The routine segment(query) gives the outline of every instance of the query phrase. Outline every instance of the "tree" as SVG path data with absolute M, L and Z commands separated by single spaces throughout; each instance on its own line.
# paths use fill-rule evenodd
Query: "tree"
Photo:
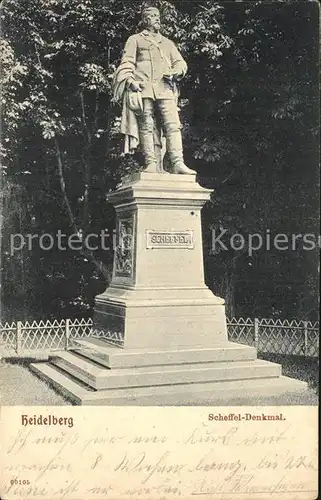
M 189 31 L 190 49 L 196 60 L 191 77 L 194 83 L 188 82 L 185 92 L 190 102 L 188 110 L 190 162 L 194 162 L 206 185 L 216 188 L 212 205 L 207 207 L 204 231 L 210 226 L 218 233 L 226 229 L 226 241 L 236 234 L 244 236 L 246 243 L 252 233 L 258 233 L 264 237 L 269 229 L 274 234 L 317 233 L 317 216 L 318 196 L 317 181 L 318 131 L 318 111 L 315 104 L 318 94 L 317 55 L 318 11 L 316 3 L 292 2 L 243 2 L 237 5 L 230 3 L 217 5 L 204 1 L 204 8 L 199 10 Z M 305 252 L 300 244 L 294 251 L 285 252 L 261 250 L 248 257 L 247 245 L 240 251 L 206 251 L 206 260 L 208 281 L 213 290 L 225 296 L 230 314 L 272 314 L 275 308 L 277 314 L 305 315 L 299 283 L 315 282 L 317 251 Z M 210 49 L 205 36 L 214 37 L 210 26 L 219 27 L 223 50 Z M 309 313 L 315 310 L 317 289 L 314 285 L 314 298 L 309 305 Z M 305 269 L 297 284 L 293 279 L 299 268 Z M 261 271 L 274 279 L 262 284 Z M 262 303 L 262 294 L 255 296 L 263 287 L 266 307 Z M 254 281 L 255 287 L 247 286 L 249 281 Z M 192 43 L 197 32 L 197 44 Z M 212 243 L 208 235 L 208 247 Z M 302 168 L 302 163 L 309 172 Z
M 99 234 L 104 228 L 111 234 L 114 227 L 113 209 L 105 201 L 105 193 L 115 188 L 122 174 L 140 167 L 139 156 L 120 158 L 119 111 L 111 102 L 111 79 L 126 38 L 137 30 L 141 6 L 146 3 L 159 6 L 163 12 L 164 33 L 178 44 L 189 64 L 189 72 L 182 89 L 181 107 L 186 158 L 197 169 L 202 184 L 215 188 L 215 195 L 204 213 L 204 243 L 209 247 L 205 254 L 207 281 L 213 290 L 227 298 L 229 313 L 271 311 L 275 302 L 278 307 L 284 293 L 272 288 L 254 273 L 275 277 L 285 267 L 279 283 L 290 287 L 288 304 L 281 307 L 283 314 L 291 314 L 301 305 L 301 314 L 314 307 L 312 299 L 303 305 L 302 294 L 306 296 L 305 271 L 309 282 L 314 282 L 314 264 L 300 248 L 292 255 L 276 253 L 271 260 L 263 250 L 249 258 L 246 251 L 211 252 L 211 229 L 226 229 L 228 238 L 238 232 L 246 237 L 253 232 L 265 233 L 269 227 L 275 232 L 302 232 L 301 221 L 303 216 L 310 222 L 305 231 L 315 232 L 317 199 L 315 195 L 317 124 L 316 108 L 317 10 L 315 3 L 283 2 L 188 2 L 182 0 L 134 3 L 118 0 L 5 0 L 2 7 L 3 121 L 8 124 L 3 133 L 4 198 L 7 209 L 3 230 L 3 250 L 8 252 L 11 231 L 41 236 L 46 233 L 55 236 L 59 230 L 68 235 L 77 234 L 81 245 L 89 233 Z M 36 245 L 30 250 L 26 247 L 14 255 L 4 254 L 1 273 L 13 283 L 4 291 L 8 301 L 17 292 L 23 275 L 26 310 L 48 315 L 91 314 L 94 294 L 103 290 L 109 280 L 112 266 L 112 251 L 89 251 L 83 245 L 80 251 L 60 251 L 56 242 L 51 251 L 43 250 Z M 254 291 L 260 289 L 269 297 L 264 310 L 261 298 L 253 299 Z M 294 284 L 292 278 L 293 270 L 305 269 L 299 282 Z M 310 177 L 300 168 L 303 162 L 310 170 Z

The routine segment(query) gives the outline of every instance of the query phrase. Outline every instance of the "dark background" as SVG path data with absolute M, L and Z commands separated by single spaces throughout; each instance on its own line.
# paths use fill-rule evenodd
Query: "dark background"
M 304 250 L 299 242 L 295 250 L 262 249 L 249 256 L 247 251 L 211 251 L 211 231 L 227 230 L 227 238 L 238 232 L 247 239 L 251 233 L 270 234 L 319 234 L 319 126 L 318 3 L 308 1 L 238 2 L 188 1 L 149 2 L 162 10 L 163 34 L 176 42 L 188 64 L 189 71 L 181 89 L 181 113 L 186 163 L 197 171 L 199 183 L 214 190 L 212 198 L 203 211 L 204 258 L 207 283 L 214 293 L 226 298 L 228 316 L 273 317 L 317 320 L 318 306 L 318 250 Z M 34 239 L 33 247 L 10 253 L 10 235 L 48 234 L 99 233 L 103 228 L 112 232 L 115 223 L 113 209 L 105 200 L 106 193 L 115 187 L 122 174 L 139 168 L 140 156 L 120 158 L 119 109 L 111 104 L 111 79 L 126 39 L 137 31 L 143 2 L 68 0 L 8 0 L 2 4 L 2 31 L 1 50 L 3 97 L 2 166 L 1 317 L 5 320 L 91 316 L 94 296 L 106 289 L 112 269 L 112 251 L 81 251 L 41 250 Z

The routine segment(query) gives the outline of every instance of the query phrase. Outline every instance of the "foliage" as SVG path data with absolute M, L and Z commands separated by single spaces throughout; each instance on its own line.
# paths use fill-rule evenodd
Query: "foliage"
M 6 0 L 2 6 L 1 72 L 3 114 L 2 157 L 4 210 L 2 275 L 5 281 L 4 298 L 12 303 L 12 296 L 23 298 L 26 310 L 43 315 L 90 314 L 95 293 L 103 290 L 109 280 L 112 264 L 112 252 L 87 250 L 62 252 L 55 246 L 50 252 L 24 247 L 12 256 L 8 248 L 11 233 L 56 235 L 59 229 L 68 235 L 77 234 L 81 243 L 87 234 L 107 229 L 111 234 L 114 226 L 113 210 L 106 204 L 105 194 L 116 186 L 123 174 L 140 166 L 140 156 L 120 158 L 119 111 L 111 102 L 111 80 L 126 38 L 137 30 L 142 5 L 153 4 L 161 8 L 165 35 L 177 43 L 189 65 L 189 72 L 183 85 L 181 102 L 186 159 L 198 171 L 202 184 L 215 189 L 215 195 L 204 213 L 205 259 L 208 283 L 214 291 L 227 297 L 230 314 L 268 314 L 271 310 L 278 314 L 303 315 L 313 313 L 316 294 L 315 254 L 299 250 L 287 254 L 258 252 L 250 258 L 243 252 L 221 252 L 217 254 L 210 251 L 210 229 L 226 228 L 229 236 L 237 232 L 246 235 L 253 232 L 316 232 L 317 111 L 315 106 L 317 91 L 317 5 L 313 2 L 216 2 L 204 0 L 189 2 L 183 0 L 144 2 L 117 0 Z
M 220 5 L 225 15 L 217 21 L 226 43 L 221 54 L 204 53 L 192 75 L 197 93 L 189 81 L 184 90 L 185 96 L 189 98 L 188 119 L 190 126 L 189 157 L 203 178 L 203 182 L 216 188 L 212 206 L 207 208 L 205 227 L 210 226 L 218 233 L 226 229 L 228 240 L 235 233 L 243 234 L 246 242 L 250 234 L 258 233 L 264 236 L 269 231 L 274 235 L 279 234 L 318 233 L 318 197 L 317 182 L 318 128 L 317 91 L 318 13 L 317 5 L 297 2 L 270 3 L 260 2 L 245 2 L 237 6 L 233 4 Z M 242 313 L 263 315 L 276 314 L 294 315 L 314 314 L 317 308 L 317 251 L 304 251 L 301 244 L 293 251 L 284 252 L 262 249 L 249 258 L 247 250 L 216 253 L 207 252 L 207 274 L 210 286 L 216 291 L 225 295 L 231 310 L 242 300 Z M 194 22 L 199 22 L 199 16 L 204 17 L 204 26 L 210 26 L 207 9 L 205 17 L 201 10 Z M 310 282 L 310 286 L 303 285 L 305 292 L 299 292 L 295 278 L 302 283 Z M 310 296 L 303 305 L 302 295 Z

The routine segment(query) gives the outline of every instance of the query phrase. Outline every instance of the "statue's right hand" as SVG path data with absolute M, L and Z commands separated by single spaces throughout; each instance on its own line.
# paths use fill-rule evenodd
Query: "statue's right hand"
M 132 81 L 130 85 L 130 90 L 134 91 L 135 92 L 142 91 L 142 87 L 141 84 L 134 81 Z

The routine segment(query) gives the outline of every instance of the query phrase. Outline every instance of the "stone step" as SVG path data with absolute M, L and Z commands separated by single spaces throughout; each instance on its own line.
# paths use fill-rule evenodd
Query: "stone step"
M 108 345 L 106 341 L 96 338 L 76 341 L 80 348 L 73 349 L 73 351 L 104 366 L 111 368 L 123 368 L 143 366 L 150 366 L 174 364 L 189 364 L 209 362 L 243 361 L 256 359 L 256 349 L 252 347 L 248 346 L 230 343 L 211 348 L 186 348 L 165 350 L 163 349 L 150 349 L 146 350 L 138 349 L 123 349 Z
M 45 381 L 60 392 L 59 393 L 71 400 L 72 403 L 78 404 L 82 404 L 82 401 L 88 399 L 91 392 L 95 393 L 96 391 L 92 388 L 88 386 L 64 371 L 54 366 L 47 362 L 36 362 L 29 365 L 31 371 L 41 379 Z
M 233 398 L 237 401 L 240 397 L 250 399 L 255 405 L 255 397 L 275 397 L 286 394 L 300 394 L 306 391 L 308 387 L 307 383 L 297 380 L 282 376 L 273 378 L 231 380 L 203 383 L 196 383 L 162 386 L 104 390 L 96 391 L 90 390 L 79 382 L 72 380 L 68 374 L 48 363 L 34 363 L 31 368 L 38 376 L 48 381 L 75 404 L 84 405 L 125 405 L 158 406 L 174 405 L 174 406 L 199 404 L 204 405 L 214 404 L 218 406 L 231 405 Z
M 70 352 L 65 352 L 52 359 L 52 364 L 61 368 L 75 377 L 97 390 L 136 387 L 192 383 L 199 382 L 211 382 L 215 381 L 277 377 L 281 375 L 281 366 L 277 364 L 261 360 L 231 362 L 175 365 L 151 366 L 147 366 L 132 368 L 111 369 L 104 368 L 100 365 Z

